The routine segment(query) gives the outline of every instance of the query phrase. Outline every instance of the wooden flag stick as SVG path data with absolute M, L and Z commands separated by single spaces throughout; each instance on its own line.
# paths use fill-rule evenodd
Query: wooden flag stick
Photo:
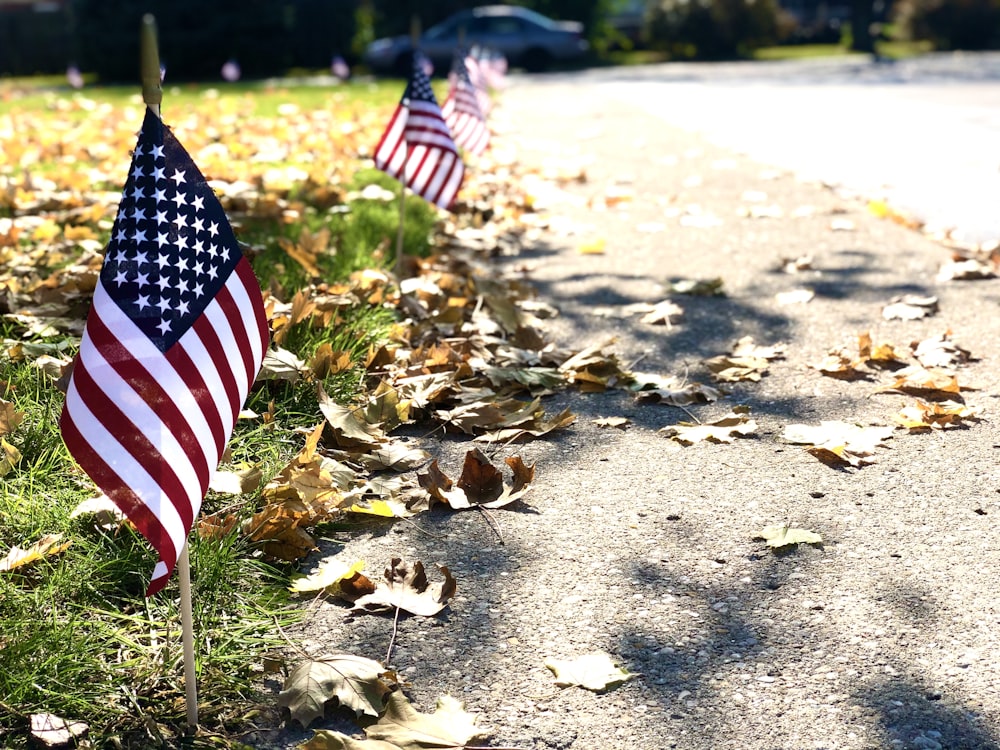
M 401 185 L 399 203 L 399 219 L 397 235 L 395 266 L 395 274 L 399 284 L 403 268 L 403 248 L 405 213 L 406 179 L 406 170 L 410 152 L 409 145 L 406 143 L 406 153 L 401 170 Z M 416 66 L 421 30 L 420 18 L 415 14 L 411 18 L 411 28 L 410 33 L 413 58 L 412 63 Z
M 187 723 L 190 729 L 196 729 L 199 723 L 193 625 L 190 567 L 188 545 L 185 544 L 179 555 L 177 566 L 180 590 L 180 599 Z M 156 23 L 153 15 L 147 13 L 142 17 L 141 34 L 141 76 L 143 100 L 153 113 L 159 117 L 162 99 L 162 94 Z
M 188 727 L 195 730 L 199 724 L 193 626 L 191 583 L 188 544 L 185 544 L 180 555 L 177 568 L 180 587 L 180 596 L 184 666 L 184 676 L 186 700 L 186 710 Z

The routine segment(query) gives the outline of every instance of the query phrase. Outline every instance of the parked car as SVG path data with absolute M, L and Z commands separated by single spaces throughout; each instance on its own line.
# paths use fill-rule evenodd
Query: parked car
M 522 67 L 529 71 L 543 71 L 555 62 L 569 61 L 581 57 L 588 48 L 581 23 L 574 21 L 555 21 L 529 9 L 504 5 L 489 5 L 459 12 L 426 30 L 420 38 L 420 49 L 432 62 L 436 71 L 443 72 L 449 70 L 454 50 L 459 44 L 460 31 L 464 46 L 477 45 L 503 54 L 511 67 Z M 406 75 L 412 58 L 412 47 L 409 35 L 374 40 L 366 49 L 362 59 L 374 72 Z

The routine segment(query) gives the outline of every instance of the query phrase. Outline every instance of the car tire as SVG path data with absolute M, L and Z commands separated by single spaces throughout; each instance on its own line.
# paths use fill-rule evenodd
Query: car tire
M 525 52 L 522 58 L 522 66 L 529 72 L 542 72 L 548 69 L 551 63 L 551 56 L 546 50 L 539 48 L 531 48 Z

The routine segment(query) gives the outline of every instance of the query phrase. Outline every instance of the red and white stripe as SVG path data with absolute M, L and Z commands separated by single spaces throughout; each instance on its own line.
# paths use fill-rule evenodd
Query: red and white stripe
M 459 156 L 451 133 L 436 104 L 414 99 L 401 102 L 394 114 L 376 149 L 374 162 L 378 168 L 398 179 L 423 198 L 443 208 L 450 207 L 461 185 L 464 174 L 464 166 Z
M 456 144 L 468 151 L 477 155 L 483 154 L 489 143 L 490 133 L 483 115 L 479 108 L 476 95 L 469 84 L 456 77 L 441 108 L 442 115 L 450 129 Z

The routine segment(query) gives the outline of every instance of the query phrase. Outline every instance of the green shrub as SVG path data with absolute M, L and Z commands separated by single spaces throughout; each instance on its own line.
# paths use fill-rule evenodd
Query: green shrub
M 747 57 L 757 48 L 774 44 L 779 40 L 779 11 L 775 0 L 655 0 L 647 15 L 646 33 L 649 46 L 666 52 L 673 58 L 719 59 Z
M 1000 47 L 1000 0 L 897 0 L 894 9 L 894 20 L 901 36 L 910 40 L 929 40 L 938 49 L 990 49 Z

